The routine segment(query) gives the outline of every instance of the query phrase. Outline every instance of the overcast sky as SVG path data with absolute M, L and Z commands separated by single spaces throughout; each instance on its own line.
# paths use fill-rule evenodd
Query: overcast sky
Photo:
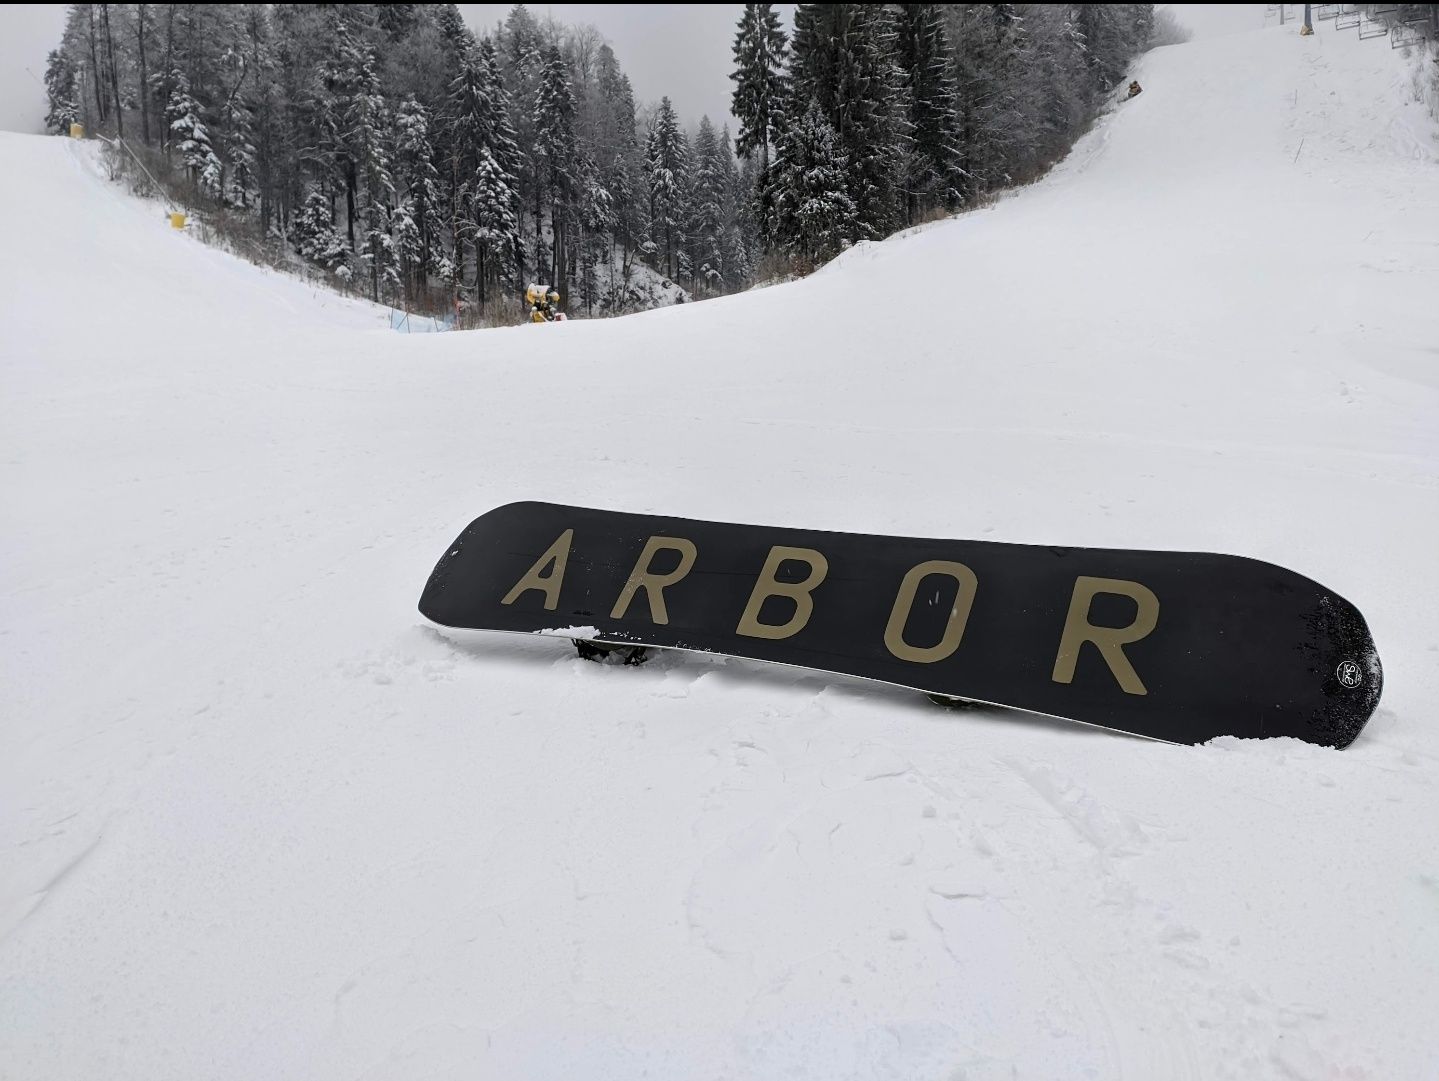
M 0 4 L 0 130 L 41 132 L 46 107 L 43 80 L 46 56 L 50 50 L 58 46 L 64 23 L 66 4 Z
M 1201 4 L 1168 4 L 1156 6 L 1169 8 L 1179 22 L 1191 31 L 1193 40 L 1222 36 L 1261 28 L 1266 25 L 1266 4 Z M 1302 5 L 1292 4 L 1286 7 L 1298 10 L 1302 14 Z
M 550 15 L 565 24 L 592 24 L 610 42 L 624 71 L 629 75 L 639 104 L 655 102 L 667 94 L 687 125 L 693 127 L 705 113 L 718 125 L 730 120 L 732 46 L 743 4 L 674 4 L 652 5 L 604 4 L 529 4 L 528 8 L 540 20 Z M 470 28 L 482 33 L 490 31 L 512 9 L 512 4 L 459 4 Z M 794 4 L 776 4 L 787 31 L 792 21 Z
M 729 119 L 731 47 L 742 4 L 673 4 L 645 6 L 618 4 L 529 4 L 531 11 L 541 20 L 548 15 L 569 24 L 592 24 L 612 43 L 623 69 L 629 74 L 639 103 L 648 103 L 668 94 L 687 125 L 692 127 L 706 112 L 717 125 Z M 43 76 L 46 53 L 58 43 L 63 24 L 65 4 L 0 4 L 0 130 L 40 131 L 45 109 L 43 86 L 37 79 Z M 1264 5 L 1223 5 L 1171 4 L 1181 21 L 1193 27 L 1200 38 L 1264 25 Z M 511 4 L 460 4 L 468 24 L 478 32 L 489 32 L 504 16 Z M 776 4 L 788 30 L 795 5 Z

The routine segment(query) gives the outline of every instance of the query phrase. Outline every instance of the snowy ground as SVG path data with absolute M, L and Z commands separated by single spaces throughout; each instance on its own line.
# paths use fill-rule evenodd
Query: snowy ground
M 204 248 L 95 176 L 88 146 L 0 135 L 0 1079 L 122 1079 L 1035 1078 L 1427 1078 L 1439 1075 L 1439 609 L 1439 142 L 1388 45 L 1286 27 L 1159 50 L 1137 72 L 1146 92 L 1115 111 L 1049 180 L 986 211 L 850 254 L 804 282 L 624 319 L 462 334 L 396 336 L 379 309 L 327 297 Z M 1068 544 L 1221 550 L 1278 562 L 1327 584 L 1363 608 L 1386 663 L 1386 698 L 1363 736 L 1345 753 L 1280 740 L 1174 747 L 1017 715 L 945 713 L 908 694 L 757 665 L 666 655 L 640 670 L 587 665 L 554 639 L 446 638 L 414 610 L 432 561 L 475 513 L 521 498 L 806 527 Z

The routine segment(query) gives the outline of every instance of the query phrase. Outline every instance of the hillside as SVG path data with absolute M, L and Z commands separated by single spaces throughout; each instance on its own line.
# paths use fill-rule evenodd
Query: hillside
M 1144 94 L 1112 109 L 1049 178 L 982 211 L 850 252 L 802 282 L 615 319 L 406 337 L 389 331 L 383 309 L 341 300 L 203 247 L 97 176 L 89 144 L 0 134 L 0 494 L 0 677 L 6 716 L 0 732 L 0 1079 L 823 1078 L 1421 1078 L 1432 1072 L 1439 993 L 1439 622 L 1434 547 L 1439 510 L 1439 133 L 1409 92 L 1407 59 L 1383 45 L 1286 26 L 1155 50 L 1138 67 Z M 867 533 L 1229 552 L 1274 561 L 1325 583 L 1363 608 L 1385 661 L 1385 700 L 1358 742 L 1342 753 L 1282 739 L 1175 747 L 1000 711 L 954 714 L 897 691 L 760 665 L 667 655 L 637 670 L 585 664 L 558 640 L 439 633 L 414 608 L 432 563 L 473 515 L 518 498 Z

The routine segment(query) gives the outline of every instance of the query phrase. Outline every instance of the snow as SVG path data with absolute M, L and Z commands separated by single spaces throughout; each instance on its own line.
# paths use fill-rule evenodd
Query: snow
M 1325 29 L 1305 40 L 1290 25 L 1156 50 L 1137 69 L 1145 93 L 1116 108 L 1048 180 L 984 210 L 846 255 L 806 281 L 625 318 L 452 334 L 395 335 L 383 309 L 333 297 L 208 249 L 97 175 L 92 145 L 0 135 L 0 514 L 0 1078 L 135 1079 L 690 1078 L 1418 1078 L 1432 1075 L 1439 996 L 1439 623 L 1434 529 L 1439 523 L 1439 144 L 1399 52 Z M 517 499 L 870 533 L 1232 552 L 1280 563 L 1336 589 L 1363 609 L 1385 659 L 1386 697 L 1364 734 L 1344 753 L 1279 739 L 1176 747 L 998 710 L 946 712 L 909 693 L 777 667 L 662 652 L 642 668 L 587 664 L 546 636 L 446 636 L 414 610 L 434 560 L 477 513 Z

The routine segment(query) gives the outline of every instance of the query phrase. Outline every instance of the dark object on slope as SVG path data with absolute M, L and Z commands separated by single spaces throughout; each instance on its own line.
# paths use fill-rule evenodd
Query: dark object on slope
M 1126 100 L 1134 97 L 1142 93 L 1142 88 L 1136 79 L 1130 83 L 1128 88 L 1128 92 L 1126 96 Z
M 535 323 L 561 321 L 565 321 L 566 317 L 558 308 L 560 297 L 558 291 L 549 286 L 531 283 L 526 290 L 526 300 L 531 309 L 530 322 Z
M 653 646 L 756 659 L 876 680 L 940 697 L 1006 706 L 1177 743 L 1197 743 L 1219 736 L 1288 736 L 1339 748 L 1351 743 L 1377 706 L 1382 684 L 1381 665 L 1364 619 L 1349 602 L 1307 578 L 1262 561 L 1220 554 L 1080 548 L 879 536 L 709 522 L 527 502 L 503 506 L 473 521 L 440 559 L 424 589 L 419 609 L 430 621 L 453 627 L 556 634 L 613 646 Z

